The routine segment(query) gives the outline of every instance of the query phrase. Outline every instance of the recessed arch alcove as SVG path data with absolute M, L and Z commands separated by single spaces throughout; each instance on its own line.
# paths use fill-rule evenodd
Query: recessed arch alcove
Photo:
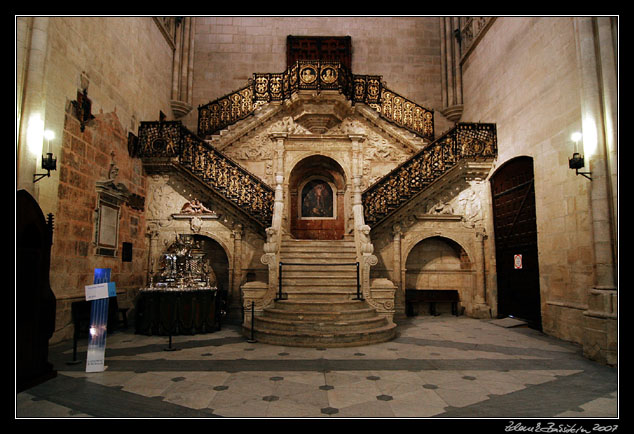
M 327 239 L 334 240 L 343 238 L 345 230 L 345 215 L 344 196 L 346 188 L 346 178 L 344 170 L 336 160 L 323 155 L 313 155 L 300 160 L 291 170 L 289 178 L 290 210 L 289 220 L 291 236 L 298 239 Z
M 206 256 L 205 256 L 216 277 L 218 289 L 224 292 L 229 290 L 230 286 L 230 269 L 231 267 L 227 253 L 224 246 L 219 242 L 213 238 L 205 235 L 193 235 L 193 239 L 199 243 L 200 249 Z
M 457 290 L 463 305 L 473 298 L 474 284 L 474 263 L 465 249 L 453 239 L 441 236 L 431 236 L 418 241 L 407 254 L 405 266 L 405 284 L 407 289 L 428 290 Z M 418 309 L 421 313 L 425 309 Z

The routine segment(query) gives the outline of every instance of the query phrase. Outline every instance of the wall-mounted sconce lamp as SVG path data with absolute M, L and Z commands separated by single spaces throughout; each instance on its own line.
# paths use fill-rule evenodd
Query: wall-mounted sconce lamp
M 592 180 L 591 176 L 590 176 L 592 172 L 579 172 L 579 168 L 580 169 L 584 167 L 584 159 L 582 155 L 578 151 L 578 143 L 582 137 L 582 133 L 576 132 L 571 135 L 571 138 L 575 144 L 575 147 L 573 155 L 571 159 L 569 159 L 569 168 L 575 170 L 577 175 L 581 175 L 585 177 L 590 180 Z
M 34 174 L 34 183 L 42 179 L 42 178 L 50 176 L 50 170 L 56 170 L 56 158 L 53 158 L 50 141 L 54 139 L 54 133 L 49 130 L 44 131 L 44 136 L 47 140 L 48 144 L 48 151 L 46 155 L 42 155 L 42 160 L 41 165 L 42 169 L 47 170 L 47 174 Z

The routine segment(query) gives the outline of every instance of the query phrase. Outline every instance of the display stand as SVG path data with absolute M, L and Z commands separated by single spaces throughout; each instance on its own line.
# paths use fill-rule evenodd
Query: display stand
M 94 278 L 94 284 L 85 287 L 86 296 L 86 300 L 91 302 L 91 320 L 89 330 L 89 338 L 86 363 L 86 372 L 102 372 L 106 369 L 105 364 L 105 352 L 107 332 L 109 297 L 116 297 L 116 290 L 114 282 L 110 282 L 110 269 L 105 268 L 103 269 L 95 269 Z

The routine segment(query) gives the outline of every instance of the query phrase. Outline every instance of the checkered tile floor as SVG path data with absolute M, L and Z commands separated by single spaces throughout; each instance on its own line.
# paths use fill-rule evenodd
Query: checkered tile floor
M 49 358 L 57 371 L 57 377 L 16 395 L 15 417 L 19 419 L 38 418 L 356 418 L 606 418 L 618 418 L 618 370 L 584 359 L 579 347 L 553 338 L 526 327 L 503 327 L 492 321 L 442 315 L 409 318 L 399 325 L 399 337 L 387 343 L 347 348 L 297 348 L 247 342 L 237 326 L 225 326 L 221 331 L 203 335 L 173 337 L 172 351 L 165 351 L 169 343 L 166 337 L 135 335 L 132 329 L 107 336 L 106 371 L 99 373 L 85 373 L 85 363 L 72 364 L 72 342 L 51 346 Z M 85 360 L 86 343 L 80 343 L 78 359 Z

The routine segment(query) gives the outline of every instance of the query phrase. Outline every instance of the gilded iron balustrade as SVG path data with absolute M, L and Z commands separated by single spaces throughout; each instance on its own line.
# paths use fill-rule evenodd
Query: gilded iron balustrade
M 270 226 L 273 214 L 274 190 L 258 178 L 211 146 L 185 128 L 180 121 L 171 121 L 167 122 L 141 122 L 139 129 L 139 140 L 131 152 L 132 156 L 143 158 L 177 158 L 179 164 L 201 180 L 218 194 L 231 202 L 265 227 Z
M 491 160 L 497 156 L 497 140 L 495 124 L 465 123 L 459 123 L 455 127 L 427 146 L 368 188 L 362 195 L 362 201 L 364 209 L 365 221 L 368 225 L 375 225 L 383 220 L 393 213 L 408 201 L 462 160 L 476 161 L 481 160 Z
M 354 100 L 358 102 L 362 102 L 367 104 L 378 111 L 379 115 L 385 119 L 422 137 L 432 140 L 434 136 L 433 111 L 425 108 L 388 89 L 382 84 L 380 76 L 354 75 Z
M 433 140 L 433 111 L 425 108 L 387 89 L 382 83 L 381 76 L 371 75 L 353 75 L 338 62 L 299 60 L 282 73 L 255 73 L 249 83 L 244 87 L 223 97 L 199 107 L 198 132 L 199 137 L 207 137 L 250 115 L 259 107 L 265 104 L 287 100 L 297 91 L 306 90 L 320 91 L 325 90 L 336 90 L 354 103 L 365 103 L 377 110 L 381 117 L 422 137 Z

